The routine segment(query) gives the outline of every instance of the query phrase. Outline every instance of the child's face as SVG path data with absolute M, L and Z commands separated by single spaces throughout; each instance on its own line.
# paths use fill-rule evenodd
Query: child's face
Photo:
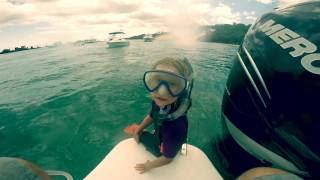
M 167 87 L 161 86 L 157 91 L 153 92 L 150 93 L 152 98 L 156 104 L 160 107 L 163 107 L 170 104 L 174 103 L 178 98 L 179 97 L 174 97 L 170 95 L 170 94 L 166 88 Z M 161 64 L 157 66 L 156 69 L 157 70 L 165 71 L 174 73 L 178 75 L 179 74 L 176 68 L 173 67 L 169 65 L 165 65 Z

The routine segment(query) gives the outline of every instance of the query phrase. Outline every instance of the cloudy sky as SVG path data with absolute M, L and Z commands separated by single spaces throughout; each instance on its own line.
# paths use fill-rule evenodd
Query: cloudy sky
M 276 7 L 303 1 L 304 0 L 174 0 L 176 1 L 168 0 L 0 0 L 0 49 L 9 48 L 24 45 L 38 45 L 43 46 L 57 41 L 68 42 L 82 39 L 95 38 L 99 40 L 106 40 L 108 32 L 123 30 L 130 36 L 145 33 L 152 33 L 162 31 L 175 31 L 183 29 L 188 29 L 200 25 L 226 24 L 235 23 L 242 23 L 249 24 L 262 14 L 271 11 Z

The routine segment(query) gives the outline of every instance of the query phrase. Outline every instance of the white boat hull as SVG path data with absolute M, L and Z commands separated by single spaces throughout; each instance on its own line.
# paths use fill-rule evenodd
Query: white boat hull
M 144 40 L 143 38 L 144 42 L 152 42 L 153 40 L 153 38 L 144 38 Z
M 122 141 L 114 147 L 100 163 L 85 178 L 85 180 L 208 180 L 221 180 L 223 179 L 206 155 L 198 148 L 188 144 L 187 147 L 187 155 L 178 154 L 170 164 L 157 168 L 151 170 L 142 174 L 135 170 L 134 166 L 138 163 L 142 163 L 147 161 L 157 159 L 152 154 L 145 150 L 144 146 L 135 142 L 132 138 Z
M 113 48 L 120 47 L 129 46 L 129 41 L 110 41 L 108 42 L 107 43 L 109 48 Z

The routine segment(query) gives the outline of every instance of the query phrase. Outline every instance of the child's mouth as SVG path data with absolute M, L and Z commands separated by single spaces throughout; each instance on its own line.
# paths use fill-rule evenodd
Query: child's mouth
M 161 101 L 167 101 L 169 99 L 160 97 L 154 97 L 157 99 Z

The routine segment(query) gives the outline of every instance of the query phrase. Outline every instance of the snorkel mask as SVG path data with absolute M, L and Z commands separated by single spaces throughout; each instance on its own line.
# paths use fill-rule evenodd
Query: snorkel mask
M 149 92 L 157 92 L 162 95 L 164 89 L 173 97 L 178 97 L 178 101 L 180 101 L 179 106 L 175 112 L 159 117 L 156 117 L 160 120 L 174 120 L 187 113 L 188 110 L 191 106 L 191 94 L 193 86 L 193 70 L 191 65 L 186 58 L 178 59 L 165 58 L 161 61 L 171 61 L 176 64 L 174 67 L 178 70 L 180 74 L 183 74 L 183 76 L 168 71 L 156 70 L 157 63 L 154 67 L 155 70 L 146 71 L 143 77 L 143 81 L 146 88 Z
M 165 87 L 166 89 L 172 97 L 177 97 L 182 94 L 190 83 L 183 77 L 179 75 L 169 72 L 157 70 L 153 70 L 149 71 L 146 71 L 144 74 L 143 81 L 146 88 L 149 92 L 154 92 L 158 91 L 159 93 L 160 88 Z

